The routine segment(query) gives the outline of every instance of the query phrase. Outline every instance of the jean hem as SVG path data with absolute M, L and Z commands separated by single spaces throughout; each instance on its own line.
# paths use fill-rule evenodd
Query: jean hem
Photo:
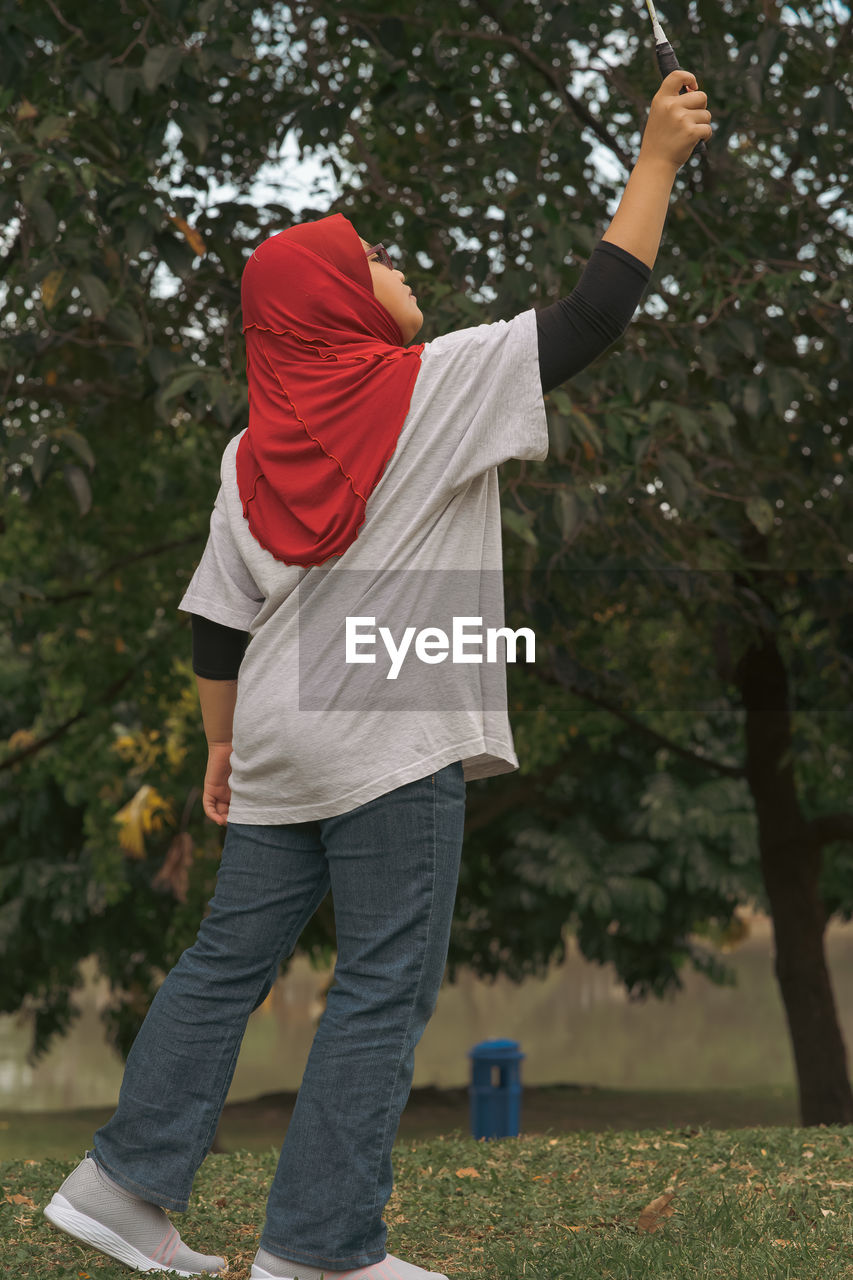
M 262 1235 L 258 1247 L 286 1262 L 300 1263 L 317 1268 L 327 1268 L 334 1271 L 345 1271 L 360 1267 L 371 1266 L 383 1261 L 388 1254 L 385 1249 L 379 1257 L 368 1257 L 363 1253 L 342 1259 L 330 1259 L 325 1255 L 313 1255 L 290 1250 L 286 1247 L 271 1242 L 267 1237 Z
M 125 1190 L 157 1206 L 179 1212 L 187 1212 L 189 1205 L 189 1200 L 178 1200 L 174 1198 L 152 1190 L 128 1178 L 123 1174 L 111 1168 L 93 1148 L 91 1155 L 97 1165 L 115 1182 Z

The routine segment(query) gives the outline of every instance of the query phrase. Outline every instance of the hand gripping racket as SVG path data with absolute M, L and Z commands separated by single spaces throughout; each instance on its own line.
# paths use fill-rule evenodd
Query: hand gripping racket
M 662 79 L 676 69 L 681 69 L 678 60 L 659 23 L 652 0 L 646 0 L 648 11 L 652 21 L 655 40 L 655 51 L 657 62 Z M 704 141 L 700 139 L 691 153 L 690 159 L 695 155 L 705 156 L 707 153 Z M 686 85 L 681 88 L 680 93 L 690 92 Z

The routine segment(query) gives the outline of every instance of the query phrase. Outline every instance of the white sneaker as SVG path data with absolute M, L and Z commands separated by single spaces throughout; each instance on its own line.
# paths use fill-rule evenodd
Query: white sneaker
M 228 1268 L 224 1258 L 196 1253 L 185 1245 L 163 1209 L 128 1192 L 110 1179 L 87 1152 L 86 1157 L 66 1179 L 43 1211 L 52 1224 L 95 1249 L 139 1271 L 160 1271 L 187 1277 L 205 1274 L 220 1275 Z
M 278 1258 L 263 1249 L 259 1249 L 251 1269 L 251 1280 L 449 1280 L 443 1273 L 429 1272 L 388 1254 L 382 1261 L 366 1266 L 344 1271 L 324 1269 Z

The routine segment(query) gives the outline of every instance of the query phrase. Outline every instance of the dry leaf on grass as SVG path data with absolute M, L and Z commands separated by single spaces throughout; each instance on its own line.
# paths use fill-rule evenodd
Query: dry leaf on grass
M 675 1193 L 667 1193 L 657 1197 L 644 1208 L 638 1219 L 638 1231 L 643 1232 L 654 1232 L 661 1226 L 664 1219 L 672 1216 L 675 1211 L 671 1204 Z

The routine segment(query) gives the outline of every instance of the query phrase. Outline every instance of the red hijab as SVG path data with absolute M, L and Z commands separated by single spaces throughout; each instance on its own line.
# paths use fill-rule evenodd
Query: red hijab
M 317 565 L 342 554 L 355 539 L 365 517 L 365 505 L 394 452 L 419 370 L 423 344 L 406 348 L 398 325 L 375 297 L 365 249 L 351 223 L 340 213 L 316 221 L 299 224 L 262 242 L 249 258 L 242 276 L 242 304 L 249 390 L 249 423 L 237 449 L 236 471 L 243 512 L 253 536 L 277 559 L 287 564 Z

